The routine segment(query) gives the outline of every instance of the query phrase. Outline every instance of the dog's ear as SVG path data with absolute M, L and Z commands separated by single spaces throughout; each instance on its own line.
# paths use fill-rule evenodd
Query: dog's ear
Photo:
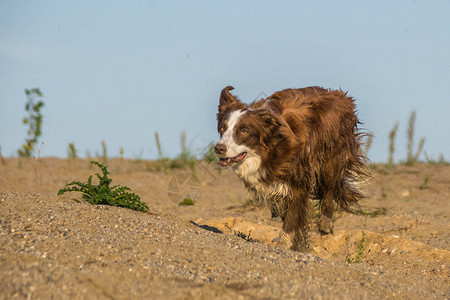
M 219 109 L 219 111 L 221 107 L 224 107 L 233 103 L 234 102 L 239 101 L 235 96 L 230 93 L 231 90 L 234 90 L 234 87 L 230 86 L 226 86 L 222 91 L 220 96 Z
M 227 108 L 234 106 L 237 109 L 243 109 L 247 106 L 240 101 L 239 102 L 238 98 L 231 94 L 229 91 L 235 89 L 231 86 L 228 86 L 223 89 L 221 93 L 220 98 L 218 109 L 217 119 L 219 120 L 223 115 Z
M 262 123 L 260 129 L 261 127 L 260 141 L 263 145 L 267 147 L 267 146 L 274 137 L 278 135 L 280 127 L 282 126 L 282 124 L 277 116 L 268 110 L 264 109 L 263 109 L 256 111 L 256 112 Z
M 256 111 L 260 119 L 263 123 L 263 126 L 268 129 L 273 131 L 274 130 L 278 128 L 282 125 L 278 117 L 274 114 L 268 110 L 264 109 L 263 109 Z

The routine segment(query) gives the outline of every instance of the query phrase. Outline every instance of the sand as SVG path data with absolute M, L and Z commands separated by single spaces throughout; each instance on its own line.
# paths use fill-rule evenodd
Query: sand
M 375 299 L 379 298 L 408 299 L 449 299 L 449 231 L 450 166 L 423 164 L 390 168 L 378 164 L 373 171 L 373 178 L 362 186 L 369 197 L 361 202 L 361 213 L 353 214 L 340 211 L 335 214 L 334 234 L 323 236 L 318 234 L 312 210 L 309 253 L 301 253 L 275 248 L 274 241 L 281 227 L 280 219 L 271 219 L 270 210 L 247 203 L 250 197 L 234 173 L 228 170 L 219 171 L 212 165 L 197 163 L 194 177 L 189 169 L 157 170 L 156 162 L 113 159 L 107 161 L 113 183 L 129 186 L 151 208 L 148 214 L 124 208 L 87 204 L 77 192 L 57 196 L 58 190 L 73 180 L 86 181 L 88 176 L 100 171 L 82 159 L 70 160 L 53 158 L 21 159 L 8 158 L 0 167 L 0 299 L 283 299 Z M 192 206 L 176 206 L 177 200 L 190 197 L 196 203 Z

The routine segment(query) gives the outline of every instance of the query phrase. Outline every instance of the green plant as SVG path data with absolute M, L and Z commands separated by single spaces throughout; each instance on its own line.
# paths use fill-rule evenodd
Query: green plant
M 365 246 L 366 238 L 365 232 L 366 231 L 362 230 L 362 237 L 358 246 L 358 250 L 356 255 L 355 258 L 354 262 L 356 263 L 360 263 L 362 258 L 362 256 L 365 250 Z
M 191 152 L 186 146 L 186 135 L 183 131 L 180 138 L 181 153 L 173 159 L 169 159 L 164 157 L 162 151 L 158 133 L 155 131 L 155 138 L 158 151 L 159 158 L 156 162 L 155 167 L 156 171 L 160 171 L 162 170 L 166 172 L 169 169 L 182 169 L 189 168 L 195 175 L 195 170 L 196 160 L 195 155 L 191 154 Z
M 446 161 L 442 153 L 439 155 L 439 159 L 437 160 L 432 157 L 428 156 L 427 152 L 425 150 L 424 153 L 425 159 L 428 164 L 439 165 L 448 165 L 449 163 L 450 162 Z
M 88 179 L 87 183 L 76 181 L 66 184 L 65 188 L 59 190 L 57 195 L 61 195 L 67 192 L 79 192 L 83 194 L 82 198 L 92 204 L 103 204 L 128 208 L 139 211 L 147 212 L 149 209 L 147 205 L 141 201 L 139 196 L 129 191 L 131 191 L 129 187 L 117 185 L 110 187 L 112 180 L 108 176 L 109 173 L 107 167 L 96 161 L 91 161 L 91 164 L 96 165 L 102 170 L 102 176 L 98 172 L 96 175 L 99 181 L 99 185 L 92 185 L 92 174 Z
M 364 224 L 362 231 L 361 230 L 362 236 L 360 242 L 358 245 L 358 249 L 356 254 L 354 258 L 352 260 L 350 257 L 346 259 L 348 263 L 361 263 L 362 261 L 362 257 L 364 253 L 365 249 L 366 237 L 365 231 L 366 223 L 365 221 Z
M 124 154 L 124 150 L 123 146 L 121 146 L 119 152 L 121 162 L 122 161 L 123 161 Z
M 413 153 L 414 135 L 414 131 L 416 116 L 416 112 L 412 110 L 410 117 L 408 126 L 407 137 L 407 158 L 406 163 L 407 165 L 411 165 L 418 161 L 418 159 L 423 149 L 424 144 L 425 142 L 425 138 L 421 138 L 420 140 L 415 154 Z
M 214 144 L 212 141 L 207 147 L 202 156 L 202 160 L 206 161 L 208 163 L 212 164 L 216 164 L 218 163 L 218 159 L 215 153 L 214 148 Z
M 107 149 L 105 141 L 103 141 L 101 142 L 102 150 L 102 155 L 103 163 L 106 164 L 107 162 Z
M 23 119 L 23 124 L 30 126 L 27 131 L 27 137 L 25 142 L 22 146 L 22 148 L 17 151 L 19 157 L 31 157 L 31 155 L 34 151 L 35 146 L 42 133 L 41 129 L 43 116 L 41 110 L 44 105 L 44 101 L 36 99 L 44 96 L 38 88 L 28 90 L 27 88 L 25 91 L 27 98 L 27 102 L 25 106 L 25 109 L 28 115 L 28 116 Z
M 78 152 L 75 146 L 74 142 L 70 142 L 72 143 L 68 143 L 68 148 L 67 152 L 69 160 L 70 159 L 74 159 L 78 158 L 77 152 L 78 154 Z
M 163 156 L 162 148 L 161 145 L 158 132 L 155 132 L 154 137 L 155 135 L 155 140 L 158 153 L 158 160 L 156 161 L 155 168 L 156 171 L 162 171 L 166 172 L 168 168 L 168 164 L 169 160 Z
M 155 132 L 155 139 L 158 153 L 160 161 L 162 158 L 163 160 L 163 156 L 162 149 L 160 141 L 158 132 Z
M 188 198 L 184 198 L 181 202 L 178 203 L 179 206 L 192 206 L 194 205 L 194 201 L 192 199 Z
M 428 188 L 428 184 L 430 177 L 429 175 L 426 175 L 422 183 L 419 188 L 421 189 L 419 190 L 422 190 Z
M 234 231 L 234 234 L 239 237 L 247 241 L 248 242 L 254 242 L 253 238 L 251 238 L 251 231 L 249 231 L 248 235 L 245 234 L 239 231 Z
M 169 167 L 172 169 L 176 168 L 183 169 L 187 167 L 194 173 L 195 173 L 195 168 L 196 160 L 195 155 L 192 154 L 190 150 L 186 147 L 186 133 L 182 131 L 180 138 L 181 153 L 170 162 Z
M 375 218 L 373 217 L 383 216 L 387 214 L 387 208 L 381 207 L 379 208 L 367 209 L 361 208 L 354 210 L 355 214 L 362 215 L 366 216 L 364 217 L 368 217 Z M 382 197 L 384 198 L 386 197 L 386 193 L 384 189 L 382 189 Z
M 389 134 L 389 151 L 388 166 L 391 167 L 394 165 L 394 158 L 393 158 L 395 150 L 395 139 L 399 124 L 397 121 Z

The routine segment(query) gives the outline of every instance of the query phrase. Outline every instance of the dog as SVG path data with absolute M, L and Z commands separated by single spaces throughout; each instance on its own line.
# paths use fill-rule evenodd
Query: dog
M 283 223 L 277 246 L 298 251 L 308 251 L 309 207 L 310 199 L 318 199 L 321 215 L 318 221 L 318 229 L 321 234 L 328 234 L 333 232 L 332 216 L 335 202 L 345 209 L 349 210 L 349 205 L 356 204 L 364 195 L 355 185 L 357 180 L 369 175 L 366 158 L 361 149 L 363 133 L 358 130 L 359 121 L 356 115 L 354 100 L 341 90 L 330 90 L 319 87 L 310 87 L 278 91 L 266 99 L 260 99 L 247 106 L 229 91 L 235 89 L 228 85 L 221 92 L 217 116 L 217 128 L 221 138 L 214 148 L 221 167 L 231 167 L 243 181 L 246 187 L 254 196 L 256 200 L 270 206 L 273 217 L 281 217 Z

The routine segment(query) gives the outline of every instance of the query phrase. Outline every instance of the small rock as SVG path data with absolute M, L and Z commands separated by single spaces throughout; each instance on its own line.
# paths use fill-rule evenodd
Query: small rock
M 404 190 L 400 191 L 400 195 L 403 199 L 404 198 L 410 197 L 410 191 L 408 190 Z

